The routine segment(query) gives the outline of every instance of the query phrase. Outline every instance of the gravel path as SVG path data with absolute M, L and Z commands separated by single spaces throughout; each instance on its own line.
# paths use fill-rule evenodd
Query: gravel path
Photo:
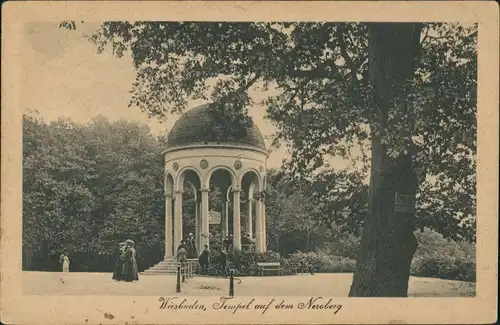
M 150 296 L 171 295 L 175 294 L 176 277 L 172 275 L 146 275 L 140 276 L 140 281 L 131 283 L 116 282 L 111 279 L 111 273 L 75 273 L 39 272 L 23 271 L 23 288 L 25 294 L 34 295 L 119 295 Z M 345 273 L 343 274 L 324 274 L 287 276 L 251 277 L 241 277 L 242 283 L 235 282 L 235 295 L 242 296 L 314 296 L 347 297 L 353 274 Z M 428 278 L 411 277 L 409 284 L 409 295 L 413 297 L 442 297 L 475 296 L 475 283 Z M 197 277 L 182 284 L 182 295 L 205 296 L 224 296 L 228 295 L 229 280 L 220 278 Z

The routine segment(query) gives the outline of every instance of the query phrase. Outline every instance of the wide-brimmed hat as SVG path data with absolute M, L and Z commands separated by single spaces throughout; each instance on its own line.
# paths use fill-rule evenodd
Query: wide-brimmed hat
M 126 242 L 121 242 L 117 245 L 122 246 L 126 245 Z
M 135 242 L 133 240 L 129 239 L 128 238 L 125 242 L 128 244 L 135 245 Z
M 189 236 L 193 236 L 193 233 L 189 233 L 188 237 Z

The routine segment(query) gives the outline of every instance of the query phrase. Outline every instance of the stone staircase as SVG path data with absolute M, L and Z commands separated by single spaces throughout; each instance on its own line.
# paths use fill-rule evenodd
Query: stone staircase
M 142 275 L 159 275 L 172 274 L 176 274 L 177 270 L 177 261 L 172 258 L 170 259 L 164 260 L 140 273 Z

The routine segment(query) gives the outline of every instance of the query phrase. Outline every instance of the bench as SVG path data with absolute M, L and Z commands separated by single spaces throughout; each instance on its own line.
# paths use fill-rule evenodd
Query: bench
M 258 262 L 257 265 L 259 273 L 262 277 L 265 273 L 266 275 L 270 272 L 274 272 L 280 275 L 283 275 L 283 269 L 280 263 L 278 262 Z

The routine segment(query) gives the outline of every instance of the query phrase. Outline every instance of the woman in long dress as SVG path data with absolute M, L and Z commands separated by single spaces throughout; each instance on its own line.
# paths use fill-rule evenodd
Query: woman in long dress
M 65 252 L 63 256 L 62 271 L 65 272 L 69 272 L 69 268 L 70 262 L 67 251 Z
M 119 242 L 118 257 L 115 266 L 112 278 L 114 280 L 119 281 L 123 280 L 123 270 L 125 259 L 125 250 L 126 246 L 125 242 L 121 242 L 120 244 Z
M 134 249 L 135 243 L 131 240 L 127 240 L 126 242 L 125 257 L 125 261 L 123 269 L 123 280 L 127 282 L 137 281 L 139 280 L 138 273 L 135 248 Z

